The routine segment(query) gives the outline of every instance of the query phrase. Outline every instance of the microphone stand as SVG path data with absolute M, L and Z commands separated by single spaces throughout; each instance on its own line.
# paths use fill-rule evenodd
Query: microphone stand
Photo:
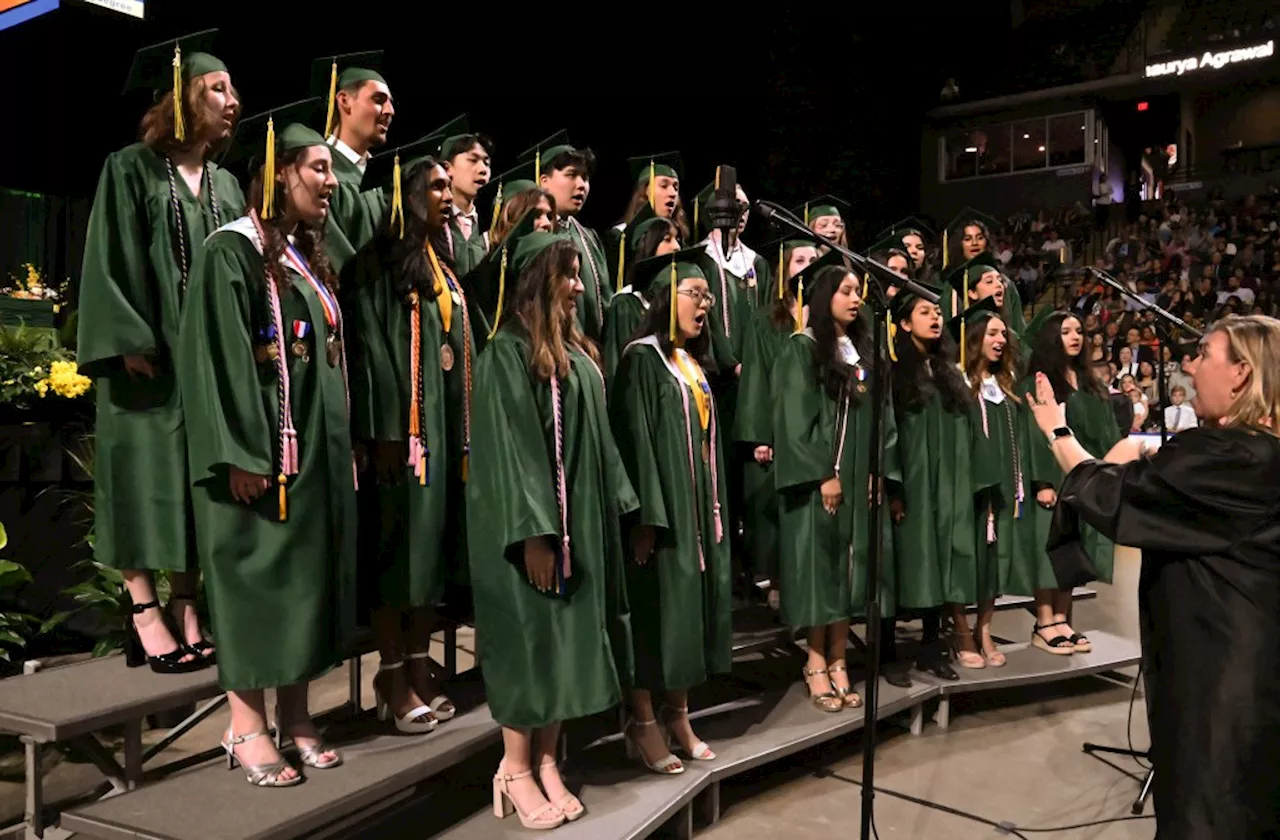
M 865 601 L 868 671 L 864 701 L 863 766 L 861 789 L 861 840 L 871 840 L 874 799 L 874 777 L 881 649 L 880 628 L 879 589 L 883 558 L 881 522 L 883 473 L 883 443 L 882 438 L 883 412 L 889 392 L 888 385 L 889 370 L 884 349 L 886 341 L 885 316 L 888 311 L 889 298 L 884 284 L 899 286 L 899 293 L 909 292 L 936 304 L 938 296 L 887 266 L 856 253 L 815 233 L 784 209 L 770 202 L 758 201 L 755 206 L 761 216 L 801 237 L 830 248 L 860 269 L 868 279 L 862 297 L 872 305 L 872 351 L 869 473 L 872 489 L 869 520 L 872 537 L 865 572 Z M 777 282 L 786 283 L 786 277 L 780 277 Z
M 1167 396 L 1165 365 L 1163 358 L 1163 350 L 1167 345 L 1173 351 L 1177 344 L 1174 335 L 1174 329 L 1180 329 L 1198 339 L 1203 337 L 1203 333 L 1157 305 L 1150 303 L 1131 291 L 1106 272 L 1096 268 L 1086 268 L 1102 283 L 1119 292 L 1125 297 L 1138 305 L 1141 311 L 1151 312 L 1157 317 L 1156 328 L 1159 349 L 1157 364 L 1158 388 L 1162 398 L 1158 421 L 1162 446 L 1167 442 L 1168 433 L 1163 401 Z M 1098 753 L 1129 756 L 1135 759 L 1150 759 L 1150 752 L 1101 745 L 1085 742 L 1082 748 L 1085 753 L 1136 779 L 1137 778 L 1101 757 Z M 1150 767 L 1141 783 L 1139 794 L 1132 804 L 1130 812 L 1134 815 L 1142 814 L 1153 783 L 1155 769 Z

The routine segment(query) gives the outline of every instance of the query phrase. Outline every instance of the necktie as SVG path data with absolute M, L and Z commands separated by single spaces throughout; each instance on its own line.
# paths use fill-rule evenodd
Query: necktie
M 470 239 L 472 228 L 472 220 L 469 215 L 459 214 L 456 218 L 464 241 Z

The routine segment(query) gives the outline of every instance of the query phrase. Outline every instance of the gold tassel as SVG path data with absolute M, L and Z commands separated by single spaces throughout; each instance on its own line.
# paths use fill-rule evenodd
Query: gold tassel
M 500 266 L 498 301 L 494 316 L 493 325 L 488 335 L 489 340 L 493 338 L 497 331 L 499 326 L 503 307 L 503 300 L 505 296 L 505 278 L 507 270 L 507 259 L 508 253 L 505 243 L 502 249 L 502 256 Z
M 655 183 L 655 165 L 652 158 L 649 163 L 648 190 L 648 201 L 651 207 L 656 211 Z
M 469 454 L 463 454 L 461 461 L 461 479 L 463 483 L 467 483 L 469 472 Z
M 540 186 L 541 168 L 541 158 L 540 160 L 541 153 L 540 149 L 535 149 L 535 175 L 534 182 Z
M 721 167 L 717 166 L 715 173 L 714 184 L 714 190 L 718 192 L 721 188 Z
M 942 269 L 945 271 L 948 267 L 949 260 L 948 237 L 948 233 L 944 228 L 942 238 Z
M 891 360 L 896 363 L 898 359 L 896 355 L 895 343 L 896 335 L 896 326 L 893 321 L 891 313 L 886 313 L 886 327 L 888 352 Z
M 670 276 L 671 285 L 670 302 L 669 329 L 670 340 L 674 346 L 677 340 L 677 291 L 678 283 L 676 263 L 674 259 L 671 261 Z
M 279 521 L 283 522 L 287 521 L 287 508 L 286 489 L 288 479 L 283 472 L 278 475 L 278 505 Z
M 500 217 L 503 199 L 503 184 L 500 182 L 498 186 L 493 206 L 490 231 L 495 229 Z
M 424 455 L 422 460 L 418 463 L 417 472 L 420 486 L 426 486 L 427 466 L 427 457 Z
M 398 218 L 400 226 L 400 238 L 404 239 L 405 220 L 403 205 L 401 169 L 399 155 L 397 151 L 393 163 L 393 194 L 391 208 L 390 222 L 394 225 Z
M 810 226 L 809 204 L 807 201 L 804 206 L 803 221 L 806 227 Z
M 327 113 L 325 125 L 325 135 L 326 139 L 334 134 L 336 127 L 335 123 L 336 113 L 336 98 L 338 74 L 338 69 L 337 60 L 335 59 L 332 64 L 327 107 Z
M 172 75 L 172 93 L 174 117 L 174 127 L 175 139 L 180 143 L 185 142 L 186 132 L 183 111 L 181 56 L 181 47 L 175 44 Z
M 785 243 L 779 244 L 778 271 L 778 290 L 777 299 L 781 301 L 785 299 L 785 289 L 789 279 L 785 275 L 786 271 L 785 252 Z
M 803 313 L 804 301 L 803 296 L 804 292 L 803 285 L 803 277 L 798 281 L 797 294 L 797 305 L 795 321 L 795 332 L 799 333 L 803 331 Z
M 693 235 L 696 237 L 699 232 L 699 200 L 695 196 L 693 208 Z
M 262 215 L 263 219 L 270 219 L 274 215 L 275 173 L 275 137 L 273 117 L 269 116 L 267 124 L 266 139 L 266 144 L 262 177 L 263 181 L 263 206 Z
M 616 290 L 620 294 L 624 286 L 626 243 L 626 228 L 624 228 L 620 235 L 616 284 Z
M 960 348 L 959 352 L 961 371 L 967 371 L 966 366 L 966 327 L 967 319 L 965 315 L 965 311 L 968 306 L 968 270 L 965 269 L 963 284 L 963 297 L 957 306 L 961 307 L 960 314 L 961 319 L 960 328 Z

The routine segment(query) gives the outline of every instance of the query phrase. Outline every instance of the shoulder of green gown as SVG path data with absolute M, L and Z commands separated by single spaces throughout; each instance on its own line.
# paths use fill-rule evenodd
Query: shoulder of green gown
M 353 185 L 359 187 L 362 183 L 364 174 L 357 165 L 349 160 L 342 152 L 331 146 L 332 166 L 335 176 L 340 183 Z

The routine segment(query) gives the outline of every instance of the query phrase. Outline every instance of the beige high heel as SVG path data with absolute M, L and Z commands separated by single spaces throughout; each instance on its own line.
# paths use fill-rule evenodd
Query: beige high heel
M 305 779 L 300 773 L 289 779 L 280 779 L 281 774 L 286 770 L 291 769 L 289 764 L 283 759 L 266 764 L 254 765 L 243 764 L 235 754 L 235 747 L 264 736 L 269 737 L 269 733 L 265 730 L 235 737 L 232 730 L 227 729 L 224 739 L 220 742 L 227 755 L 228 770 L 232 769 L 240 763 L 246 773 L 247 780 L 252 786 L 268 788 L 280 788 L 291 787 L 302 783 Z
M 957 662 L 964 668 L 977 670 L 985 668 L 987 664 L 986 658 L 979 652 L 963 650 L 960 643 L 963 637 L 958 629 L 953 629 L 951 634 L 950 645 Z M 976 642 L 966 625 L 965 631 L 970 632 L 970 639 Z
M 298 752 L 300 761 L 306 766 L 320 770 L 335 768 L 343 764 L 343 758 L 339 752 L 327 746 L 321 739 L 315 746 L 305 746 L 297 742 L 295 738 L 288 738 Z M 278 710 L 277 710 L 274 724 L 275 734 L 275 744 L 278 751 L 282 749 L 285 740 Z M 327 753 L 334 757 L 326 760 L 322 757 Z
M 561 811 L 567 821 L 571 822 L 577 820 L 585 814 L 585 806 L 574 794 L 568 793 L 558 802 L 554 804 L 557 809 Z M 539 774 L 547 766 L 556 766 L 558 772 L 558 765 L 555 760 L 550 758 L 539 765 Z
M 683 746 L 676 742 L 676 748 L 693 760 L 704 761 L 713 761 L 718 757 L 706 742 L 699 740 L 694 746 L 692 750 L 685 750 Z M 683 706 L 663 706 L 662 709 L 664 721 L 669 721 L 671 717 L 688 717 L 689 710 L 687 705 Z M 674 740 L 670 734 L 669 722 L 668 724 L 668 738 L 669 744 Z M 667 715 L 668 711 L 677 713 L 674 715 Z
M 829 675 L 825 669 L 811 669 L 805 666 L 802 671 L 810 702 L 818 709 L 827 713 L 837 713 L 843 710 L 844 706 L 843 701 L 836 691 L 832 690 L 819 694 L 814 694 L 812 689 L 808 684 L 808 678 L 821 675 L 827 676 L 829 687 L 831 684 Z
M 533 776 L 531 770 L 516 774 L 506 774 L 501 763 L 493 780 L 493 800 L 494 816 L 502 819 L 515 812 L 524 828 L 535 830 L 550 830 L 558 827 L 566 821 L 566 816 L 549 802 L 539 807 L 527 815 L 519 810 L 509 792 L 508 783 Z

